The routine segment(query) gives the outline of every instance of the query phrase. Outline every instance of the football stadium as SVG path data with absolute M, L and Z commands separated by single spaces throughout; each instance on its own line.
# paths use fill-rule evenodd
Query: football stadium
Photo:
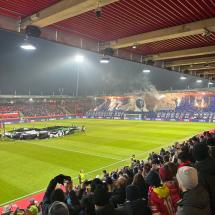
M 0 170 L 0 214 L 5 215 L 198 215 L 215 215 L 215 0 L 84 0 L 0 0 Z

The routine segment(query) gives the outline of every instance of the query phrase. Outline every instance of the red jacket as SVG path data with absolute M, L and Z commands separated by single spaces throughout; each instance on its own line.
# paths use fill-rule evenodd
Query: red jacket
M 180 199 L 179 191 L 176 185 L 173 181 L 168 181 L 170 182 L 167 182 L 158 188 L 152 187 L 149 188 L 149 204 L 153 215 L 175 215 L 177 208 L 177 201 L 181 200 Z

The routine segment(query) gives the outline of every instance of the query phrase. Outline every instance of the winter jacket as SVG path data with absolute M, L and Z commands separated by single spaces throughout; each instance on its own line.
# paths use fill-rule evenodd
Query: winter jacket
M 197 186 L 197 187 L 191 190 L 184 193 L 182 199 L 178 202 L 178 206 L 177 210 L 176 215 L 210 215 L 211 213 L 209 201 L 209 196 L 206 190 L 200 185 Z
M 51 204 L 51 194 L 55 188 L 57 184 L 57 182 L 56 178 L 55 178 L 51 180 L 46 190 L 44 197 L 43 196 L 42 213 L 43 215 L 47 215 L 48 213 L 49 208 Z
M 116 188 L 112 193 L 112 197 L 111 195 L 110 200 L 111 204 L 112 204 L 116 207 L 118 206 L 116 205 L 123 204 L 125 201 L 126 197 L 126 193 L 124 188 Z
M 139 200 L 132 201 L 128 201 L 124 203 L 122 207 L 117 208 L 117 211 L 121 211 L 125 213 L 127 215 L 151 215 L 151 211 L 147 204 L 147 201 L 144 199 L 137 199 Z
M 177 186 L 175 181 L 168 181 L 166 182 L 165 183 L 165 184 L 168 188 L 170 192 L 171 199 L 173 203 L 173 205 L 175 209 L 176 212 L 177 207 L 177 203 L 180 199 L 180 192 L 178 186 Z
M 149 190 L 149 198 L 148 198 L 150 209 L 151 207 L 152 214 L 169 215 L 175 215 L 176 210 L 176 206 L 174 206 L 174 201 L 179 198 L 177 193 L 177 196 L 175 192 L 175 191 L 171 193 L 175 188 L 173 190 L 173 186 L 171 189 L 171 191 L 166 184 L 156 188 L 154 187 L 150 187 Z
M 198 172 L 199 178 L 199 183 L 201 183 L 208 192 L 209 193 L 211 209 L 212 210 L 212 214 L 215 215 L 215 160 L 211 158 L 207 158 L 206 160 L 198 162 L 195 163 L 195 166 Z
M 117 209 L 116 209 L 111 205 L 109 204 L 101 208 L 95 210 L 96 214 L 97 215 L 127 215 L 122 211 L 117 211 Z
M 57 177 L 55 177 L 55 178 L 51 180 L 47 188 L 43 198 L 42 205 L 42 215 L 47 215 L 48 213 L 48 211 L 52 203 L 51 200 L 51 195 L 52 193 L 55 189 L 58 182 L 57 181 Z M 80 209 L 81 208 L 77 205 L 69 205 L 65 197 L 65 202 L 63 203 L 67 204 L 69 210 L 69 214 L 71 215 L 75 215 L 79 213 Z

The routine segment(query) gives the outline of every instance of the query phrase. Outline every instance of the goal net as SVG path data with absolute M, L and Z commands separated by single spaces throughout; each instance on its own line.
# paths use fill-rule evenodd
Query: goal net
M 124 119 L 127 120 L 141 120 L 142 118 L 142 114 L 124 114 Z

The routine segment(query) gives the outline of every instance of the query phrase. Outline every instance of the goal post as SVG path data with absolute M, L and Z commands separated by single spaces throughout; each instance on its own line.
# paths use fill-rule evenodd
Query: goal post
M 142 114 L 126 114 L 125 112 L 124 116 L 124 120 L 142 120 Z

